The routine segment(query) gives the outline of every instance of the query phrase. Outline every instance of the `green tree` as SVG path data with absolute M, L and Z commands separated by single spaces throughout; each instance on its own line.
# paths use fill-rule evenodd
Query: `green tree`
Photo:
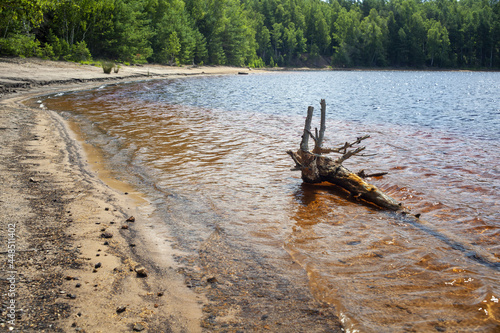
M 361 32 L 360 28 L 361 22 L 361 13 L 358 9 L 354 8 L 348 11 L 343 7 L 338 14 L 338 18 L 334 25 L 335 29 L 333 36 L 334 43 L 333 50 L 334 50 L 333 59 L 334 63 L 338 66 L 355 66 L 360 64 Z
M 4 38 L 9 30 L 11 24 L 15 26 L 17 22 L 23 22 L 28 25 L 26 28 L 37 27 L 42 23 L 44 13 L 52 6 L 52 2 L 48 0 L 2 0 L 0 3 L 0 26 L 2 27 Z
M 362 20 L 360 28 L 362 36 L 362 47 L 363 53 L 364 64 L 369 66 L 386 65 L 387 61 L 387 57 L 386 53 L 388 38 L 388 33 L 387 20 L 380 17 L 376 9 L 372 8 L 369 15 Z
M 152 54 L 151 39 L 155 34 L 149 25 L 150 22 L 145 11 L 145 1 L 137 0 L 115 0 L 115 5 L 113 13 L 113 28 L 103 34 L 103 37 L 106 42 L 106 54 L 108 57 L 131 63 L 145 63 Z
M 180 61 L 176 58 L 179 53 L 180 53 L 181 49 L 181 44 L 176 31 L 173 31 L 170 35 L 166 46 L 163 50 L 166 56 L 167 57 L 171 59 L 169 61 L 171 65 Z
M 430 59 L 430 67 L 434 66 L 435 60 L 442 66 L 447 64 L 448 60 L 448 54 L 450 43 L 448 36 L 448 33 L 446 28 L 442 26 L 440 22 L 432 19 L 428 22 L 430 26 L 427 32 L 427 48 L 428 56 Z
M 326 9 L 328 6 L 319 2 L 312 2 L 310 7 L 307 12 L 306 17 L 306 23 L 307 27 L 306 36 L 309 46 L 309 51 L 313 54 L 312 49 L 317 49 L 322 54 L 329 54 L 330 50 L 331 37 L 330 33 L 330 29 L 325 16 Z
M 155 61 L 161 63 L 182 63 L 186 64 L 195 62 L 195 57 L 198 62 L 204 61 L 206 53 L 206 45 L 204 40 L 195 27 L 194 21 L 190 16 L 185 7 L 185 3 L 181 0 L 159 0 L 151 9 L 152 14 L 151 19 L 151 25 L 155 27 L 155 34 L 152 39 L 152 45 L 154 52 L 152 58 Z M 175 55 L 173 60 L 171 51 L 172 49 L 172 38 L 178 40 L 179 48 Z

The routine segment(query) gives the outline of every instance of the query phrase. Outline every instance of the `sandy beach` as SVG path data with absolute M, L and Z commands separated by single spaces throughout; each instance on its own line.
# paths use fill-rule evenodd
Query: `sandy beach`
M 307 291 L 307 276 L 295 282 L 304 288 L 296 292 L 300 298 L 296 301 L 293 292 L 288 299 L 272 301 L 280 305 L 275 314 L 260 315 L 257 320 L 236 313 L 242 309 L 212 286 L 211 265 L 224 268 L 224 242 L 214 238 L 222 256 L 205 258 L 207 264 L 198 276 L 183 272 L 173 257 L 173 251 L 165 254 L 165 245 L 158 247 L 154 232 L 148 227 L 147 218 L 138 208 L 146 200 L 131 187 L 107 176 L 106 170 L 99 169 L 99 157 L 78 138 L 78 129 L 65 122 L 59 115 L 36 102 L 38 96 L 71 90 L 89 89 L 107 83 L 193 75 L 236 74 L 249 69 L 225 67 L 170 67 L 150 65 L 121 67 L 118 74 L 104 74 L 101 67 L 30 59 L 0 59 L 0 191 L 2 273 L 1 286 L 2 308 L 0 327 L 21 332 L 189 332 L 216 331 L 228 323 L 240 322 L 239 327 L 254 331 L 341 331 L 339 319 L 328 309 L 323 309 Z M 187 285 L 186 280 L 196 280 L 204 286 L 200 291 Z M 210 323 L 211 313 L 226 314 L 217 324 Z M 246 267 L 236 265 L 230 268 L 244 275 Z M 266 306 L 271 314 L 276 306 L 268 302 Z M 272 325 L 263 320 L 269 317 L 277 318 Z M 301 327 L 296 326 L 298 315 L 293 311 L 300 312 Z M 301 271 L 299 266 L 290 264 L 290 270 Z M 232 294 L 244 292 L 235 288 Z

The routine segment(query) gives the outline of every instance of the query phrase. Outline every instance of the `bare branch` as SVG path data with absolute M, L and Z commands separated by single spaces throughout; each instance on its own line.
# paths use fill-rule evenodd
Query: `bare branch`
M 316 145 L 317 142 L 317 136 L 315 136 L 309 129 L 307 132 L 310 136 L 315 142 Z
M 358 137 L 355 141 L 351 143 L 347 142 L 342 146 L 337 148 L 321 148 L 320 154 L 321 153 L 325 154 L 332 153 L 346 154 L 348 148 L 352 148 L 353 146 L 370 137 L 369 135 L 366 135 L 362 137 Z M 359 155 L 362 156 L 373 156 L 371 155 Z
M 303 151 L 309 151 L 308 144 L 309 133 L 307 132 L 310 132 L 312 119 L 314 108 L 311 106 L 308 107 L 307 115 L 305 123 L 304 130 L 302 137 L 302 140 L 300 145 L 300 149 Z
M 317 128 L 316 129 L 316 134 L 315 147 L 313 151 L 313 152 L 317 154 L 321 154 L 322 150 L 321 149 L 323 143 L 325 130 L 326 130 L 326 103 L 324 99 L 322 99 L 320 103 L 321 107 L 321 120 L 319 134 Z
M 362 178 L 377 177 L 383 176 L 388 174 L 388 172 L 384 172 L 369 174 L 366 173 L 364 169 L 361 169 L 357 174 L 358 176 Z
M 338 158 L 335 162 L 337 164 L 342 164 L 344 161 L 353 156 L 364 150 L 367 147 L 360 147 L 352 151 L 346 152 L 342 157 Z

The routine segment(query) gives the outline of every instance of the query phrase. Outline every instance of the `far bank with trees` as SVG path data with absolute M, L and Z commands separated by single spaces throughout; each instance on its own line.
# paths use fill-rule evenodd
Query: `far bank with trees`
M 40 57 L 49 59 L 84 62 L 93 59 L 109 59 L 130 64 L 153 63 L 176 65 L 186 64 L 227 65 L 258 67 L 271 66 L 327 66 L 343 68 L 358 67 L 442 68 L 500 69 L 500 0 L 331 0 L 327 2 L 316 0 L 2 0 L 0 4 L 0 56 Z

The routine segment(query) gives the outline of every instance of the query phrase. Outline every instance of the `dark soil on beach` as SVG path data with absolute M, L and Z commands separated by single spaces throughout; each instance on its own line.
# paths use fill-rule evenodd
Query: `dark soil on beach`
M 51 173 L 39 171 L 40 161 L 46 158 L 42 152 L 29 147 L 32 141 L 41 140 L 38 136 L 33 134 L 33 129 L 36 123 L 36 113 L 29 109 L 18 110 L 2 107 L 2 117 L 9 122 L 2 122 L 0 141 L 0 170 L 3 190 L 0 196 L 0 203 L 2 214 L 2 229 L 1 242 L 2 246 L 7 243 L 7 226 L 15 227 L 17 239 L 13 267 L 9 267 L 8 260 L 2 260 L 2 271 L 7 272 L 18 272 L 6 275 L 15 278 L 16 310 L 16 329 L 23 331 L 38 331 L 47 330 L 63 332 L 55 326 L 55 322 L 69 316 L 70 302 L 63 299 L 69 296 L 57 292 L 65 278 L 63 270 L 80 267 L 77 260 L 78 252 L 71 242 L 71 236 L 66 234 L 66 226 L 70 221 L 65 210 L 69 200 L 68 196 L 72 189 L 58 184 Z M 1 324 L 8 326 L 6 312 L 11 299 L 5 294 L 1 294 L 2 311 L 4 315 L 0 317 Z M 3 277 L 1 288 L 6 291 L 12 283 Z M 3 177 L 7 171 L 15 177 Z M 54 163 L 59 162 L 60 156 L 54 156 Z

